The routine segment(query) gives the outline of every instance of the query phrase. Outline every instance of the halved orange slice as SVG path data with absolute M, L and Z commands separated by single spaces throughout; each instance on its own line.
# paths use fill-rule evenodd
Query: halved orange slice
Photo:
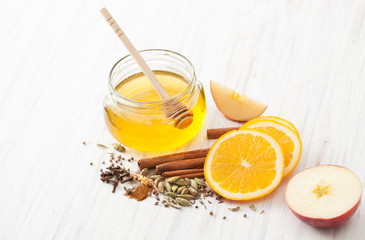
M 283 119 L 274 117 L 270 119 L 266 117 L 260 117 L 247 122 L 239 130 L 249 129 L 261 131 L 269 135 L 275 139 L 279 143 L 282 148 L 285 159 L 285 165 L 284 178 L 291 173 L 297 165 L 301 155 L 302 145 L 300 137 L 298 132 L 293 125 L 289 122 Z
M 214 143 L 209 152 L 205 162 L 204 171 L 205 179 L 212 189 L 222 196 L 229 199 L 236 200 L 248 200 L 257 198 L 266 195 L 275 189 L 281 181 L 284 171 L 284 157 L 280 145 L 272 137 L 265 133 L 254 130 L 240 130 L 229 132 L 222 136 Z

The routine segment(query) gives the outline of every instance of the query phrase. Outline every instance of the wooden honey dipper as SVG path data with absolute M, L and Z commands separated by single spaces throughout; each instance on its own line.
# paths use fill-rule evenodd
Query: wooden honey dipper
M 117 23 L 106 8 L 102 8 L 100 11 L 101 13 L 114 31 L 118 37 L 123 43 L 131 55 L 137 63 L 158 94 L 163 100 L 170 98 L 170 97 L 155 75 L 146 63 L 140 54 L 133 45 L 130 41 Z M 174 127 L 179 129 L 183 129 L 189 126 L 193 121 L 193 113 L 184 105 L 178 102 L 176 108 L 172 111 L 166 113 L 166 116 L 170 119 L 174 120 Z

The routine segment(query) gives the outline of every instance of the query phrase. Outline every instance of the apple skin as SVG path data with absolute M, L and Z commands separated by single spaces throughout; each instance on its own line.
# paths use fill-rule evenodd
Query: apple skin
M 334 218 L 326 219 L 319 219 L 307 217 L 301 215 L 296 213 L 293 209 L 291 209 L 289 205 L 288 205 L 290 209 L 294 214 L 295 216 L 305 223 L 314 227 L 321 228 L 335 228 L 347 222 L 350 218 L 355 212 L 360 204 L 361 198 L 358 201 L 355 206 L 348 211 L 341 215 Z
M 285 197 L 287 205 L 294 215 L 298 218 L 303 222 L 311 226 L 319 228 L 335 228 L 340 226 L 347 222 L 356 211 L 360 204 L 362 196 L 362 190 L 361 188 L 361 193 L 359 199 L 355 205 L 353 207 L 343 214 L 333 218 L 323 219 L 307 217 L 299 214 L 292 209 L 289 204 L 286 197 Z M 301 171 L 295 174 L 292 178 L 296 176 L 298 174 L 304 171 L 314 168 L 319 167 L 317 166 L 309 168 L 308 168 Z M 319 165 L 322 166 L 331 166 L 335 167 L 344 168 L 344 167 L 337 165 Z
M 256 113 L 246 113 L 240 112 L 242 113 L 237 116 L 229 116 L 224 108 L 227 104 L 222 106 L 220 103 L 219 99 L 217 98 L 216 93 L 217 86 L 221 85 L 222 84 L 212 81 L 210 81 L 210 88 L 213 99 L 218 109 L 227 119 L 238 122 L 242 123 L 250 120 L 260 116 L 261 115 L 265 112 L 268 106 L 258 102 L 255 100 L 244 95 L 238 95 L 246 100 L 239 100 L 242 105 L 244 101 L 245 102 L 247 107 L 251 108 L 251 110 L 255 109 Z M 228 88 L 228 87 L 222 85 L 221 88 L 226 88 L 226 92 Z M 237 106 L 237 111 L 243 110 L 241 109 L 243 108 L 239 109 Z M 235 90 L 231 89 L 229 89 L 233 92 Z M 251 106 L 255 105 L 255 107 Z

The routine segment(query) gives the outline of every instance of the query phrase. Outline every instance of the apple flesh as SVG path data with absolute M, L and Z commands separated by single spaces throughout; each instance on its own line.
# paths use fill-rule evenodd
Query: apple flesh
M 332 228 L 337 227 L 346 222 L 356 211 L 360 203 L 362 192 L 362 187 L 359 178 L 352 172 L 346 168 L 333 165 L 326 165 L 310 168 L 302 171 L 292 177 L 288 184 L 285 195 L 286 201 L 290 209 L 299 219 L 308 224 L 315 227 L 328 228 Z
M 210 87 L 211 93 L 217 107 L 223 114 L 226 118 L 236 121 L 247 121 L 260 116 L 267 108 L 267 105 L 261 103 L 255 100 L 244 95 L 241 95 L 232 89 L 225 86 L 215 81 L 210 81 Z

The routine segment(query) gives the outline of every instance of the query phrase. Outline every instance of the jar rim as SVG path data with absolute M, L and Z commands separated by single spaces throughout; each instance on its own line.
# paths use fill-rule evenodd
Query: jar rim
M 170 50 L 162 49 L 146 49 L 138 51 L 141 53 L 148 52 L 163 52 L 171 54 L 176 56 L 182 59 L 189 68 L 191 68 L 192 74 L 191 79 L 186 80 L 190 80 L 186 87 L 178 93 L 177 94 L 166 99 L 162 99 L 157 101 L 139 101 L 128 98 L 122 95 L 117 91 L 113 85 L 113 81 L 112 76 L 113 72 L 120 62 L 127 59 L 128 58 L 132 58 L 130 54 L 127 55 L 123 57 L 114 64 L 109 74 L 109 87 L 114 96 L 117 96 L 118 100 L 122 100 L 122 102 L 125 102 L 134 105 L 143 105 L 150 106 L 154 105 L 165 104 L 168 102 L 177 101 L 185 96 L 191 91 L 189 91 L 194 85 L 195 87 L 196 79 L 195 71 L 194 67 L 190 61 L 186 57 L 179 53 Z M 137 64 L 136 61 L 135 64 Z

